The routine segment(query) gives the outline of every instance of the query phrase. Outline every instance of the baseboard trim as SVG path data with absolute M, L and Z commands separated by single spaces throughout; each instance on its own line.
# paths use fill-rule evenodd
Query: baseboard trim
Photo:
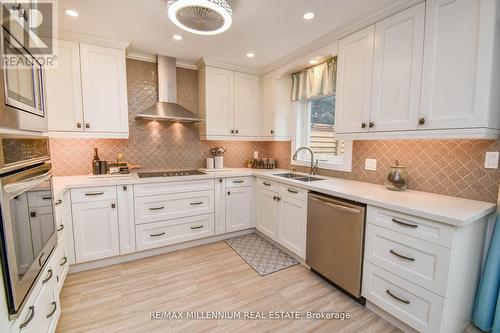
M 148 250 L 115 257 L 71 265 L 69 269 L 69 274 L 83 271 L 95 269 L 141 259 L 186 249 L 221 241 L 231 238 L 255 232 L 255 228 L 248 229 L 210 237 L 172 245 L 155 249 Z

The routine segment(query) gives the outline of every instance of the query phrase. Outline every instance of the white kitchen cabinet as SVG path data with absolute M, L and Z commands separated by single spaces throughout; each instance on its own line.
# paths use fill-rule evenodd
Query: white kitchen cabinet
M 76 262 L 78 263 L 120 255 L 118 216 L 115 200 L 103 200 L 101 201 L 95 201 L 76 203 L 72 204 L 73 216 L 74 242 L 75 248 Z
M 256 228 L 265 235 L 270 238 L 274 240 L 278 241 L 279 215 L 280 211 L 279 206 L 277 199 L 277 193 L 267 190 L 259 188 L 257 191 L 257 224 Z
M 225 194 L 225 184 L 226 180 L 224 178 L 220 178 L 215 180 L 214 199 L 214 205 L 215 225 L 214 229 L 216 235 L 220 235 L 226 233 L 226 219 L 225 215 L 226 213 L 225 209 L 226 205 Z
M 78 42 L 70 41 L 58 40 L 58 50 L 57 67 L 45 70 L 46 86 L 46 104 L 49 111 L 48 124 L 50 132 L 57 131 L 67 132 L 69 131 L 82 132 L 84 125 L 81 85 L 80 58 L 80 47 Z
M 279 208 L 279 221 L 278 242 L 302 258 L 305 258 L 306 246 L 307 212 L 307 191 L 302 189 L 295 188 L 284 185 L 280 185 Z
M 375 35 L 373 69 L 373 76 L 369 125 L 370 131 L 384 131 L 416 129 L 418 125 L 418 118 L 420 102 L 420 92 L 424 37 L 425 3 L 421 3 L 375 24 Z
M 260 128 L 259 124 L 261 109 L 260 110 L 261 81 L 260 77 L 256 75 L 243 73 L 207 66 L 203 66 L 199 71 L 199 94 L 200 116 L 206 120 L 200 124 L 200 136 L 204 139 L 225 139 L 229 140 L 250 139 L 256 139 L 259 135 Z
M 226 189 L 226 200 L 225 204 L 226 212 L 226 232 L 231 232 L 251 228 L 253 225 L 252 220 L 253 186 L 247 186 L 245 187 L 239 187 Z
M 85 111 L 85 131 L 90 132 L 113 133 L 128 133 L 128 108 L 126 78 L 126 74 L 125 51 L 104 47 L 85 44 L 80 44 L 81 60 L 81 73 L 82 85 L 83 107 Z
M 427 0 L 426 5 L 426 19 L 422 95 L 420 113 L 423 123 L 419 128 L 432 129 L 455 128 L 500 128 L 500 98 L 498 93 L 500 70 L 500 21 L 498 20 L 499 2 L 494 0 L 458 0 L 454 1 L 442 0 Z
M 136 248 L 135 239 L 134 203 L 133 185 L 124 185 L 122 186 L 117 186 L 117 199 L 118 211 L 119 233 L 120 255 L 123 255 L 135 252 Z
M 290 128 L 291 124 L 291 98 L 292 80 L 290 75 L 285 75 L 279 79 L 276 72 L 272 72 L 263 76 L 262 83 L 262 108 L 263 112 L 261 124 L 261 136 L 267 140 L 290 140 L 291 138 Z
M 363 131 L 368 127 L 371 103 L 374 39 L 374 26 L 372 25 L 340 40 L 338 46 L 338 65 L 336 95 L 335 130 L 338 133 L 350 133 Z

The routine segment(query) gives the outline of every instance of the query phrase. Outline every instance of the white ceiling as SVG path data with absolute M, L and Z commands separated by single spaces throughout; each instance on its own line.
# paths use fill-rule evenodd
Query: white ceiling
M 344 26 L 397 2 L 396 0 L 229 0 L 233 10 L 233 24 L 228 31 L 216 36 L 199 36 L 185 32 L 178 28 L 168 19 L 165 0 L 59 0 L 60 28 L 63 30 L 97 36 L 111 40 L 132 42 L 129 51 L 153 55 L 157 53 L 174 57 L 193 63 L 202 57 L 227 63 L 260 69 L 272 63 L 315 40 Z M 79 17 L 73 18 L 64 14 L 64 9 L 76 9 L 79 13 Z M 307 21 L 303 19 L 303 14 L 309 10 L 317 14 L 313 20 Z M 183 35 L 183 41 L 174 41 L 171 36 L 176 33 Z M 247 52 L 253 52 L 256 56 L 252 60 L 246 57 Z

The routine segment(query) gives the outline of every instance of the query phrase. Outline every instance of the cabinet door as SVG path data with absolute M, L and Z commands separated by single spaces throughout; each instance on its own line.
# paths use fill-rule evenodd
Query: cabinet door
M 284 196 L 280 202 L 279 225 L 279 237 L 278 242 L 302 258 L 305 258 L 306 246 L 306 236 L 307 214 L 307 202 L 290 198 L 285 197 Z
M 277 200 L 277 193 L 261 189 L 257 190 L 257 229 L 264 234 L 270 238 L 274 240 L 278 240 L 278 228 L 279 204 Z
M 83 116 L 81 86 L 80 63 L 80 52 L 78 43 L 69 41 L 58 40 L 58 50 L 57 67 L 46 69 L 45 73 L 46 85 L 46 102 L 48 113 L 48 121 L 49 131 L 83 131 Z
M 362 123 L 368 124 L 371 100 L 374 36 L 374 26 L 370 26 L 344 38 L 339 41 L 338 50 L 337 92 L 336 99 L 335 128 L 336 133 L 349 133 L 366 131 L 362 127 Z
M 73 220 L 74 238 L 76 260 L 78 263 L 120 255 L 119 239 L 118 216 L 115 201 L 97 201 L 95 202 L 88 202 L 73 204 Z
M 225 182 L 226 182 L 224 178 L 220 178 L 215 180 L 214 200 L 215 220 L 215 234 L 218 235 L 226 233 L 226 213 L 225 209 L 226 205 L 225 194 Z
M 458 0 L 454 1 L 444 0 L 427 0 L 426 5 L 426 14 L 422 98 L 420 116 L 425 118 L 425 124 L 419 127 L 432 129 L 447 128 L 487 127 L 491 70 L 492 44 L 494 25 L 494 0 Z
M 122 133 L 128 132 L 128 114 L 126 76 L 125 51 L 103 47 L 80 44 L 81 64 L 82 86 L 85 132 Z
M 231 232 L 252 227 L 251 218 L 252 194 L 252 187 L 241 187 L 239 188 L 233 188 L 226 190 L 226 232 Z
M 204 93 L 205 102 L 206 132 L 207 135 L 231 135 L 231 130 L 233 130 L 233 91 L 234 81 L 233 72 L 222 69 L 206 67 L 205 72 L 206 77 L 204 85 L 205 87 L 205 92 L 199 92 L 202 97 Z
M 370 115 L 370 120 L 375 126 L 369 130 L 378 131 L 415 129 L 418 127 L 418 116 L 419 112 L 424 33 L 425 3 L 417 5 L 377 23 L 375 27 L 375 39 L 372 95 Z
M 235 72 L 234 75 L 234 129 L 237 136 L 258 136 L 259 134 L 258 124 L 260 109 L 260 80 L 259 76 Z
M 119 225 L 119 233 L 120 255 L 122 255 L 135 252 L 136 249 L 135 238 L 134 204 L 134 200 L 133 185 L 124 185 L 122 186 L 117 186 L 118 217 Z
M 276 101 L 277 93 L 277 83 L 273 72 L 264 76 L 262 84 L 263 108 L 262 127 L 261 131 L 261 135 L 265 137 L 273 137 L 275 133 Z

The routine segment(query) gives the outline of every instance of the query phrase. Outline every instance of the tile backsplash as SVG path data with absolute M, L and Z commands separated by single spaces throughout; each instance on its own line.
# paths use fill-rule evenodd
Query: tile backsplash
M 129 140 L 115 139 L 50 139 L 50 145 L 53 163 L 53 171 L 56 176 L 90 174 L 94 146 L 99 149 L 100 158 L 106 160 L 114 160 L 118 152 L 124 153 L 126 160 L 132 163 L 141 164 L 144 169 L 186 169 L 203 167 L 211 147 L 222 146 L 228 150 L 224 157 L 226 167 L 244 167 L 247 161 L 253 157 L 253 152 L 258 151 L 261 157 L 275 157 L 280 168 L 290 168 L 291 146 L 289 142 L 261 142 L 201 141 L 195 124 L 169 123 L 135 119 L 135 115 L 157 101 L 157 64 L 127 59 L 127 81 L 128 87 L 130 135 Z M 349 179 L 382 184 L 391 164 L 397 159 L 408 168 L 410 189 L 492 202 L 496 202 L 500 177 L 500 170 L 484 169 L 485 151 L 500 151 L 500 140 L 384 140 L 382 141 L 355 141 L 353 145 L 353 157 L 352 172 L 321 170 L 319 174 Z M 177 68 L 178 103 L 194 112 L 198 112 L 198 90 L 197 71 Z M 377 158 L 377 171 L 368 171 L 364 169 L 365 158 Z
M 389 166 L 394 164 L 395 160 L 399 160 L 401 165 L 407 166 L 409 189 L 492 202 L 496 202 L 500 179 L 500 169 L 484 169 L 485 151 L 500 151 L 500 140 L 380 140 L 376 141 L 353 141 L 353 150 L 352 172 L 345 172 L 320 169 L 319 174 L 329 176 L 382 184 L 389 170 Z M 290 168 L 291 145 L 285 142 L 270 143 L 268 153 L 277 159 L 280 166 L 286 168 Z M 372 171 L 365 170 L 364 165 L 367 158 L 377 159 L 377 171 Z M 306 171 L 306 168 L 297 167 L 301 171 Z

